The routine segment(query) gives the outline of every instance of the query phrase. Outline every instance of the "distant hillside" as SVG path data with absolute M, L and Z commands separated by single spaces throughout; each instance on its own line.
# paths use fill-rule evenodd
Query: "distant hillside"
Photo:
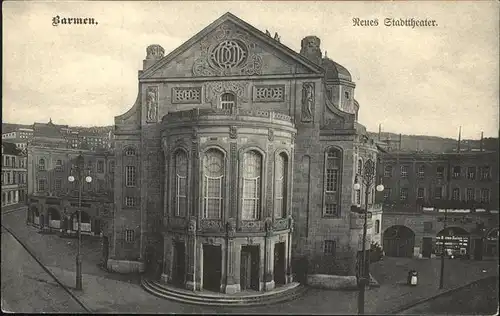
M 433 136 L 415 135 L 401 135 L 401 145 L 400 149 L 403 151 L 418 151 L 442 153 L 443 152 L 452 152 L 457 150 L 458 143 L 457 139 L 445 138 Z M 380 140 L 389 144 L 392 148 L 392 150 L 397 150 L 399 147 L 399 143 L 400 135 L 395 133 L 381 133 Z M 468 140 L 466 139 L 461 141 L 461 151 L 470 149 L 473 150 L 480 150 L 480 140 Z M 483 138 L 483 150 L 498 150 L 498 138 Z M 368 132 L 373 139 L 378 140 L 378 133 L 374 132 Z

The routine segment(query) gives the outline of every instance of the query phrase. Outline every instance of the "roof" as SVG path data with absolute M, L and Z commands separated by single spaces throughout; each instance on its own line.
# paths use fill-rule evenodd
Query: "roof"
M 210 24 L 188 40 L 161 59 L 141 74 L 139 79 L 148 78 L 159 69 L 192 46 L 202 38 L 213 31 L 225 22 L 229 21 L 235 24 L 272 47 L 278 51 L 280 51 L 296 61 L 298 63 L 315 73 L 321 73 L 321 67 L 295 51 L 271 37 L 270 37 L 263 32 L 229 12 L 226 13 Z
M 44 123 L 34 123 L 33 128 L 35 137 L 40 137 L 59 138 L 65 138 L 60 129 L 64 126 L 61 126 L 55 125 L 50 122 L 48 124 Z
M 337 63 L 329 58 L 325 57 L 326 58 L 323 58 L 322 66 L 325 70 L 325 77 L 327 80 L 330 79 L 342 79 L 350 81 L 352 81 L 352 77 L 348 70 L 343 66 Z
M 2 141 L 2 154 L 13 155 L 14 155 L 18 156 L 22 154 L 22 151 L 16 147 L 17 146 L 13 143 L 7 142 Z

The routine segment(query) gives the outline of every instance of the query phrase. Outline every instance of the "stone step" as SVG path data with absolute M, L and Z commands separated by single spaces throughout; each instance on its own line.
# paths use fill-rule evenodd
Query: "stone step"
M 291 300 L 296 298 L 304 293 L 307 289 L 297 283 L 289 286 L 280 291 L 279 289 L 259 294 L 247 295 L 232 295 L 212 293 L 208 293 L 185 291 L 165 286 L 155 281 L 143 279 L 141 283 L 144 289 L 153 294 L 160 297 L 180 302 L 198 305 L 219 306 L 223 305 L 230 306 L 247 306 L 266 305 Z

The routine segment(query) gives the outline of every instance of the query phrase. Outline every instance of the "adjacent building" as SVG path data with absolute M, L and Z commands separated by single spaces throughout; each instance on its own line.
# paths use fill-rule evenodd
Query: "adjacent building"
M 27 158 L 25 153 L 13 143 L 2 141 L 2 176 L 1 180 L 2 198 L 2 206 L 6 206 L 13 205 L 25 202 L 27 193 Z
M 2 141 L 7 141 L 16 145 L 16 147 L 23 150 L 27 148 L 28 144 L 33 137 L 33 129 L 28 127 L 18 126 L 14 126 L 13 128 L 9 128 L 9 131 L 2 132 Z
M 441 253 L 444 238 L 446 251 L 452 255 L 480 259 L 485 256 L 498 256 L 498 192 L 499 188 L 498 169 L 498 151 L 471 151 L 469 152 L 438 154 L 399 152 L 386 152 L 381 157 L 381 164 L 379 170 L 385 189 L 379 200 L 383 203 L 382 225 L 384 250 L 387 256 L 410 256 L 429 257 Z
M 113 209 L 114 153 L 105 151 L 97 152 L 60 147 L 41 146 L 35 144 L 28 147 L 28 189 L 29 198 L 28 202 L 29 208 L 27 222 L 38 227 L 56 232 L 73 233 L 77 230 L 77 210 L 82 210 L 82 232 L 86 234 L 99 235 L 108 223 Z M 83 176 L 92 176 L 92 181 L 83 183 L 81 194 L 81 200 L 79 200 L 80 189 L 78 181 L 71 182 L 67 179 L 71 174 L 78 179 L 77 165 L 83 172 Z M 44 142 L 49 142 L 44 138 Z
M 322 54 L 319 37 L 307 36 L 302 40 L 300 54 L 281 44 L 278 36 L 273 38 L 228 12 L 168 55 L 160 45 L 150 45 L 138 77 L 139 89 L 136 102 L 129 111 L 115 118 L 115 157 L 116 161 L 113 226 L 103 233 L 110 237 L 108 269 L 121 272 L 158 268 L 164 281 L 194 290 L 205 289 L 232 293 L 247 289 L 266 290 L 292 281 L 292 266 L 301 267 L 303 273 L 355 276 L 357 256 L 362 244 L 362 215 L 350 211 L 353 205 L 364 205 L 363 192 L 356 193 L 352 190 L 358 168 L 369 160 L 377 161 L 377 146 L 357 119 L 360 104 L 355 100 L 355 84 L 347 69 Z M 375 194 L 370 187 L 369 210 L 374 205 Z

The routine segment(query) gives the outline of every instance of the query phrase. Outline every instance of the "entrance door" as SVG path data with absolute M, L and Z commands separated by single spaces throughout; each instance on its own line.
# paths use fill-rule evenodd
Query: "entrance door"
M 174 248 L 174 263 L 175 263 L 173 271 L 172 279 L 173 283 L 179 286 L 184 286 L 185 280 L 185 273 L 186 269 L 185 262 L 185 246 L 184 242 L 176 242 Z
M 428 258 L 432 257 L 431 256 L 433 244 L 432 242 L 432 238 L 430 237 L 424 237 L 423 239 L 422 256 Z
M 480 238 L 476 239 L 474 239 L 474 259 L 477 260 L 482 260 L 483 258 L 483 240 Z
M 286 283 L 285 280 L 286 280 L 285 275 L 286 274 L 285 267 L 285 243 L 283 242 L 279 242 L 281 243 L 276 243 L 274 249 L 274 280 L 276 285 L 282 285 Z
M 102 248 L 103 254 L 103 264 L 105 268 L 107 266 L 107 262 L 109 254 L 109 240 L 107 236 L 103 236 L 102 243 L 103 250 Z
M 242 246 L 241 253 L 240 283 L 240 286 L 242 290 L 252 289 L 253 290 L 259 291 L 259 265 L 260 261 L 259 250 L 259 246 Z
M 221 279 L 222 275 L 222 255 L 221 246 L 207 245 L 203 245 L 203 287 L 204 289 L 216 292 L 220 292 Z

